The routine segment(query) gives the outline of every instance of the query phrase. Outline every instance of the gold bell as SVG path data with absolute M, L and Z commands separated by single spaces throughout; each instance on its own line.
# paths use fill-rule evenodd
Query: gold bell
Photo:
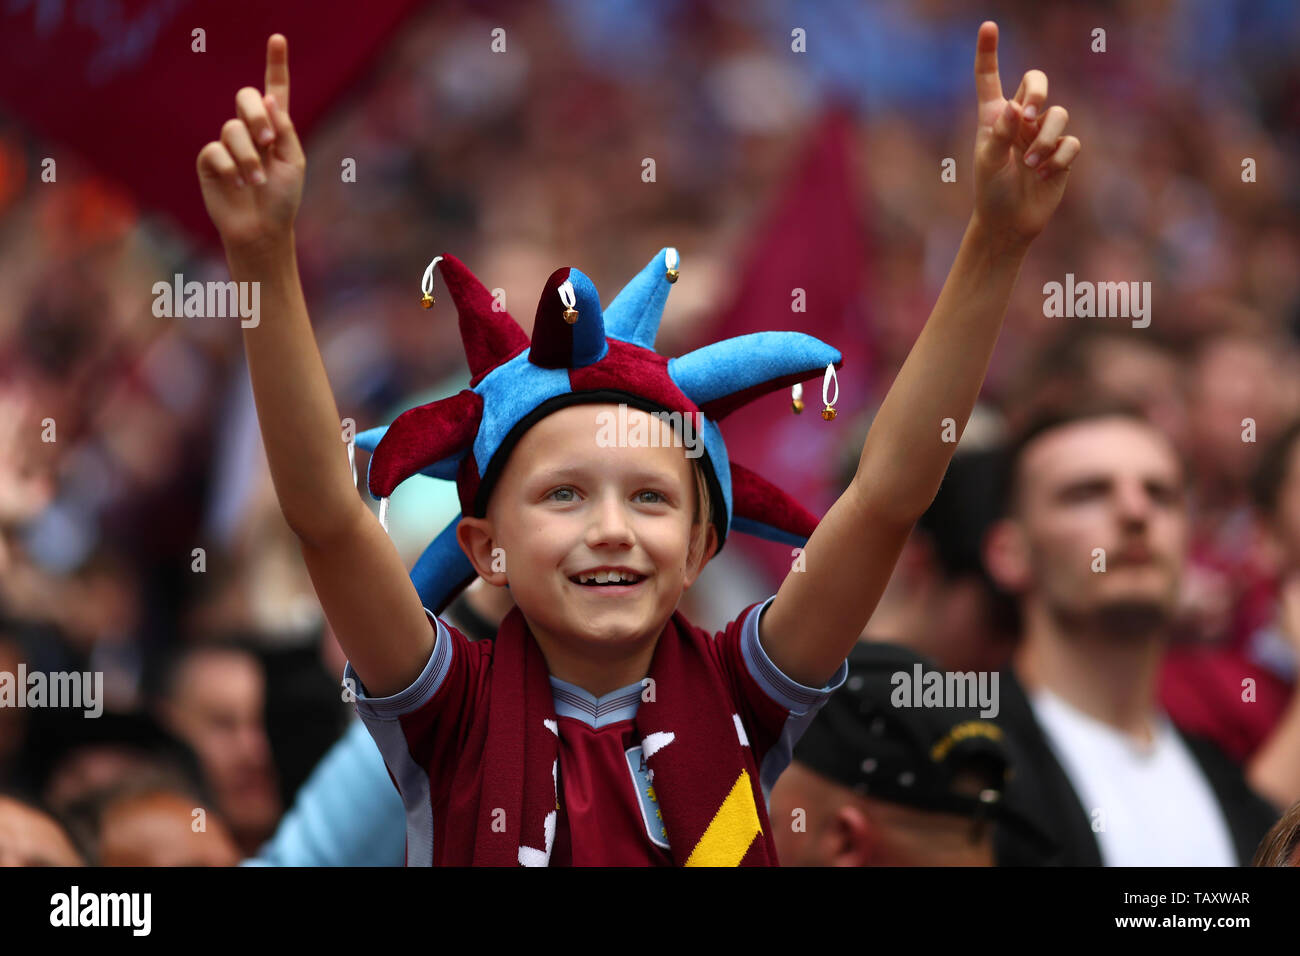
M 422 295 L 421 304 L 423 308 L 428 309 L 433 305 L 435 300 L 431 294 L 426 292 Z
M 578 317 L 578 310 L 571 308 L 566 308 L 563 312 L 563 317 L 566 322 L 571 325 L 575 323 Z
M 835 408 L 829 404 L 822 410 L 822 416 L 824 420 L 829 421 L 833 420 L 836 416 L 837 413 Z
M 792 409 L 795 414 L 800 414 L 804 409 L 804 401 L 800 398 L 794 398 L 792 401 Z
M 678 269 L 672 268 L 674 269 L 667 269 L 665 277 L 670 284 L 675 283 L 678 279 L 680 274 Z

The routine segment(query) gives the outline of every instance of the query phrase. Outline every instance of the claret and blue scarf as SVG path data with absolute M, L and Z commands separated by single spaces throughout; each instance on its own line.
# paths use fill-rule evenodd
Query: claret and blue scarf
M 673 358 L 660 356 L 653 347 L 669 289 L 679 276 L 677 250 L 666 247 L 602 310 L 593 281 L 575 268 L 559 268 L 547 280 L 538 307 L 531 339 L 464 265 L 450 254 L 435 258 L 423 276 L 424 306 L 431 306 L 435 266 L 440 268 L 456 308 L 471 375 L 469 387 L 455 395 L 405 411 L 388 426 L 358 434 L 356 444 L 371 452 L 367 482 L 386 528 L 387 499 L 399 483 L 417 474 L 456 482 L 462 510 L 425 550 L 410 574 L 424 606 L 439 614 L 477 575 L 454 536 L 461 514 L 485 515 L 491 490 L 520 436 L 542 417 L 572 404 L 611 403 L 692 419 L 705 450 L 702 457 L 720 549 L 730 529 L 797 546 L 804 544 L 818 520 L 790 496 L 742 465 L 730 462 L 718 421 L 768 391 L 794 386 L 794 411 L 802 410 L 800 383 L 823 373 L 830 384 L 841 353 L 810 335 L 789 331 L 760 332 L 726 339 Z M 656 646 L 649 675 L 657 687 L 672 689 L 640 704 L 635 720 L 661 806 L 673 856 L 680 865 L 774 865 L 776 860 L 755 758 L 700 636 L 675 612 Z M 557 727 L 545 660 L 517 606 L 506 616 L 494 640 L 490 714 L 477 715 L 469 737 L 485 733 L 483 786 L 478 790 L 472 766 L 458 768 L 441 860 L 462 865 L 547 865 L 558 809 Z M 823 418 L 834 418 L 834 399 L 827 399 Z

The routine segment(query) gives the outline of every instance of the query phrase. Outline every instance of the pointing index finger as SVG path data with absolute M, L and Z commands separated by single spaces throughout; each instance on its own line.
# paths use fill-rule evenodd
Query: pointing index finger
M 977 40 L 977 49 L 974 68 L 976 84 L 977 100 L 981 105 L 990 102 L 995 102 L 1003 98 L 1002 87 L 998 71 L 997 51 L 998 37 L 998 27 L 994 21 L 986 21 L 980 25 Z
M 265 93 L 274 95 L 281 109 L 287 114 L 289 109 L 289 81 L 287 39 L 281 34 L 276 33 L 268 39 L 265 81 Z

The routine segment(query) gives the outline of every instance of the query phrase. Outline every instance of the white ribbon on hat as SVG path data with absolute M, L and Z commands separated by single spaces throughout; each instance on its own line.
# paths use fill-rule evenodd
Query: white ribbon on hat
M 576 295 L 571 281 L 566 280 L 560 284 L 557 290 L 564 306 L 569 309 L 576 309 Z
M 838 399 L 838 382 L 835 373 L 833 363 L 828 363 L 824 376 L 823 383 L 823 401 L 826 406 L 833 406 Z M 828 398 L 829 388 L 833 382 L 835 386 L 835 398 Z
M 426 269 L 422 278 L 421 287 L 423 293 L 432 295 L 434 269 L 443 257 L 439 256 L 433 259 Z

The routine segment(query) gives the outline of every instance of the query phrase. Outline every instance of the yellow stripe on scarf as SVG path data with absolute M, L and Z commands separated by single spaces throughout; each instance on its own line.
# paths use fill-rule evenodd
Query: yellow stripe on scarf
M 762 832 L 747 771 L 742 770 L 741 774 L 687 860 L 685 866 L 698 866 L 731 867 L 739 865 L 753 841 Z

